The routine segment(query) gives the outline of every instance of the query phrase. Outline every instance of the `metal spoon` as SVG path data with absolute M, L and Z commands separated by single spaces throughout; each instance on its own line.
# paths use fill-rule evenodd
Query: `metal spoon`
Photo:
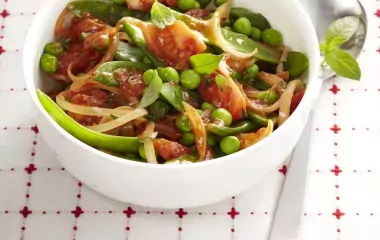
M 299 230 L 301 226 L 307 178 L 309 157 L 310 157 L 310 143 L 312 131 L 314 111 L 312 110 L 304 130 L 303 135 L 294 150 L 291 161 L 278 203 L 271 230 L 269 240 L 295 240 L 299 238 Z M 362 21 L 355 35 L 345 44 L 340 48 L 351 53 L 356 59 L 360 54 L 364 45 L 367 29 L 367 18 L 364 9 L 358 0 L 299 0 L 309 14 L 315 26 L 319 40 L 323 43 L 326 30 L 331 23 L 337 19 L 347 16 L 359 16 Z M 320 74 L 321 80 L 325 80 L 331 77 L 334 73 L 328 68 L 321 69 Z M 322 62 L 323 56 L 320 57 Z

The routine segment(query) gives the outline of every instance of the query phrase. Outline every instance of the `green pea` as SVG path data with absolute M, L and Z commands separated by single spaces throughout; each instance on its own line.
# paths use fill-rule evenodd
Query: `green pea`
M 215 81 L 217 85 L 219 88 L 220 89 L 223 91 L 227 88 L 227 81 L 226 77 L 222 76 L 224 75 L 219 74 L 215 77 Z
M 178 81 L 179 83 L 179 75 L 177 71 L 172 67 L 166 67 L 164 68 L 157 68 L 158 73 L 160 77 L 164 82 L 168 82 L 172 81 L 177 83 Z
M 57 42 L 52 42 L 45 45 L 44 52 L 55 56 L 57 57 L 58 56 L 64 52 L 64 49 L 61 43 Z
M 228 1 L 226 0 L 214 0 L 214 4 L 217 8 L 218 7 L 222 5 Z
M 183 132 L 191 132 L 191 127 L 190 122 L 187 116 L 184 115 L 180 117 L 175 121 L 175 125 L 176 123 L 177 128 Z
M 274 29 L 267 29 L 262 32 L 262 38 L 263 42 L 270 46 L 275 47 L 280 46 L 278 45 L 282 44 L 283 40 L 282 34 L 278 31 Z
M 211 147 L 211 148 L 215 146 L 217 141 L 216 142 L 216 137 L 212 134 L 208 134 L 207 139 L 207 146 Z
M 223 108 L 219 108 L 215 110 L 211 113 L 211 119 L 212 121 L 216 120 L 220 120 L 224 122 L 225 124 L 225 126 L 230 126 L 232 122 L 232 117 L 231 113 L 227 110 Z
M 155 71 L 154 69 L 150 69 L 146 71 L 145 71 L 143 75 L 143 78 L 144 82 L 148 85 L 150 84 L 152 80 L 154 75 L 155 75 Z
M 260 92 L 257 96 L 258 99 L 266 101 L 269 104 L 273 104 L 278 101 L 279 98 L 277 93 L 276 92 L 272 90 L 267 90 L 269 91 L 264 91 Z
M 253 27 L 252 26 L 251 37 L 252 39 L 256 41 L 261 41 L 262 31 L 260 29 Z
M 142 159 L 147 160 L 147 158 L 144 145 L 142 145 L 144 144 L 140 145 L 139 150 L 139 154 Z
M 153 116 L 154 116 L 154 120 L 159 120 L 163 118 L 170 110 L 170 106 L 167 104 L 161 101 L 157 101 L 150 105 L 149 108 L 149 114 Z
M 242 79 L 242 75 L 236 71 L 234 70 L 233 70 L 230 75 L 230 76 L 232 79 L 241 80 Z
M 195 5 L 194 5 L 193 9 L 200 9 L 201 7 L 199 2 L 197 1 L 195 1 Z
M 196 3 L 198 3 L 194 0 L 178 0 L 177 6 L 180 10 L 185 11 L 191 10 L 192 9 L 196 7 Z
M 246 73 L 250 75 L 250 77 L 254 78 L 258 78 L 257 77 L 259 73 L 259 67 L 255 64 L 251 66 L 246 69 Z
M 212 104 L 205 102 L 204 102 L 201 107 L 201 108 L 203 111 L 207 110 L 211 110 L 212 111 L 216 109 Z
M 124 0 L 113 0 L 113 1 L 115 4 L 124 5 L 126 4 L 126 1 Z
M 233 27 L 236 32 L 239 33 L 249 36 L 251 34 L 252 28 L 251 23 L 248 18 L 244 17 L 238 18 L 235 22 Z
M 47 73 L 55 73 L 58 69 L 59 65 L 59 61 L 57 57 L 53 55 L 46 53 L 44 53 L 41 58 L 40 63 L 42 69 Z
M 111 42 L 109 35 L 105 34 L 104 34 L 100 36 L 99 37 L 92 45 L 92 48 L 97 51 L 101 51 L 99 52 L 106 50 L 109 46 Z
M 238 138 L 234 136 L 228 136 L 226 137 L 225 137 L 221 140 L 220 145 L 221 150 L 226 154 L 230 154 L 234 153 L 238 151 L 240 147 L 240 142 Z
M 232 27 L 228 26 L 224 26 L 223 29 L 233 32 L 234 31 Z
M 183 132 L 181 141 L 184 145 L 188 146 L 192 146 L 191 145 L 195 144 L 195 136 L 194 134 L 190 132 L 191 133 L 184 133 Z
M 186 70 L 182 72 L 180 76 L 180 81 L 183 87 L 192 90 L 196 89 L 200 84 L 201 82 L 201 75 L 197 72 L 194 70 Z

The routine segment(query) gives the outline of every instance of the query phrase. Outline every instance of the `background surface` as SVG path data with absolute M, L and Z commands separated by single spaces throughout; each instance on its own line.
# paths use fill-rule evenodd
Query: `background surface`
M 59 164 L 40 136 L 36 124 L 36 113 L 31 104 L 22 75 L 21 62 L 23 42 L 30 24 L 39 9 L 47 0 L 0 0 L 0 239 L 9 240 L 52 239 L 56 240 L 141 239 L 185 240 L 212 239 L 250 239 L 263 240 L 267 238 L 276 204 L 286 171 L 286 165 L 270 174 L 263 183 L 244 194 L 214 205 L 193 209 L 179 209 L 172 211 L 163 211 L 159 209 L 148 209 L 111 200 L 92 191 L 70 176 Z M 337 78 L 325 82 L 315 116 L 309 177 L 301 240 L 360 239 L 380 239 L 380 113 L 379 109 L 380 95 L 380 2 L 376 0 L 361 1 L 368 12 L 369 22 L 368 40 L 360 59 L 363 77 L 361 83 Z

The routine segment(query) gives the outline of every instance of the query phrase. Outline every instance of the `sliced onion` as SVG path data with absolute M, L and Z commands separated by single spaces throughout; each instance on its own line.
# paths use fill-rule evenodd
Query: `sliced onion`
M 266 128 L 261 128 L 257 131 L 254 133 L 242 133 L 237 135 L 238 140 L 239 138 L 240 144 L 240 150 L 242 150 L 251 146 L 257 143 L 268 136 L 273 132 L 274 125 L 272 121 L 273 120 L 269 120 Z
M 262 91 L 260 91 L 252 87 L 247 87 L 243 88 L 245 93 L 247 97 L 252 98 L 257 98 L 258 94 Z
M 251 58 L 257 53 L 257 49 L 250 53 L 243 53 L 237 50 L 227 43 L 223 36 L 221 32 L 221 20 L 229 17 L 230 10 L 231 6 L 231 0 L 227 0 L 227 2 L 218 8 L 214 13 L 212 18 L 207 22 L 209 26 L 210 30 L 210 34 L 215 41 L 218 45 L 225 53 L 230 54 L 235 57 L 238 58 Z M 209 37 L 211 36 L 206 36 Z
M 261 71 L 260 73 L 259 71 L 258 78 L 261 80 L 267 83 L 272 86 L 276 84 L 281 84 L 282 81 L 283 83 L 283 79 L 277 76 L 276 75 Z
M 201 117 L 198 113 L 197 110 L 187 103 L 183 102 L 184 109 L 186 114 L 189 119 L 192 130 L 195 136 L 195 140 L 199 156 L 199 161 L 201 161 L 205 160 L 207 147 L 207 136 L 206 129 L 203 122 Z
M 143 133 L 138 136 L 139 139 L 144 143 L 144 147 L 147 159 L 147 162 L 153 164 L 158 164 L 156 156 L 152 138 L 154 135 L 155 124 L 153 122 L 149 122 L 146 128 Z
M 79 105 L 71 103 L 65 99 L 65 94 L 68 92 L 64 91 L 57 95 L 56 100 L 57 104 L 63 109 L 70 112 L 83 115 L 94 116 L 107 116 L 111 115 L 111 114 L 119 117 L 131 112 L 133 109 L 124 105 L 122 108 L 114 109 L 102 108 L 86 106 Z
M 280 126 L 289 118 L 290 114 L 290 107 L 294 91 L 298 91 L 304 89 L 304 85 L 303 82 L 297 79 L 297 80 L 290 81 L 281 98 L 279 110 L 279 113 L 278 126 Z
M 119 43 L 119 36 L 120 35 L 116 34 L 112 37 L 112 41 L 106 53 L 98 64 L 86 74 L 80 77 L 76 76 L 71 72 L 72 67 L 71 63 L 67 71 L 67 72 L 70 78 L 73 82 L 73 83 L 70 88 L 73 91 L 78 91 L 78 89 L 81 89 L 83 85 L 87 82 L 87 80 L 93 77 L 96 69 L 102 64 L 106 62 L 112 61 L 118 49 Z M 111 33 L 116 31 L 115 28 L 111 28 L 113 29 L 109 29 L 102 31 L 103 33 L 106 31 Z
M 276 74 L 281 74 L 284 70 L 284 62 L 286 61 L 288 57 L 289 49 L 285 46 L 282 52 L 282 54 L 278 64 L 276 68 Z
M 137 118 L 143 117 L 144 116 L 148 114 L 148 112 L 144 109 L 136 109 L 112 121 L 106 123 L 94 125 L 92 126 L 88 126 L 88 128 L 94 131 L 99 132 L 106 132 L 113 129 L 121 126 Z
M 66 15 L 70 13 L 70 12 L 66 7 L 61 13 L 58 18 L 56 22 L 55 29 L 55 34 L 59 36 L 60 35 L 62 35 L 64 31 L 63 26 L 66 16 Z
M 103 133 L 106 133 L 104 134 L 110 135 L 114 135 L 114 136 L 118 135 L 118 134 L 120 127 L 113 129 Z M 109 116 L 104 116 L 99 123 L 100 124 L 106 123 L 112 121 L 113 119 L 108 115 Z
M 118 88 L 105 85 L 105 84 L 100 83 L 93 80 L 87 80 L 85 84 L 80 88 L 82 89 L 79 89 L 71 90 L 75 92 L 85 89 L 90 88 L 97 88 L 109 91 L 115 94 L 120 95 L 120 90 Z

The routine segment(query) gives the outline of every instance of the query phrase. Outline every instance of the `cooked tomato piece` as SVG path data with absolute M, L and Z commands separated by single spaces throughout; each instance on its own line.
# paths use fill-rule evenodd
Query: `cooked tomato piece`
M 181 131 L 175 126 L 175 120 L 177 119 L 170 117 L 165 117 L 165 119 L 161 120 L 156 122 L 155 126 L 155 130 L 159 133 L 158 134 L 170 140 L 174 141 L 178 141 L 181 139 L 182 135 Z
M 239 90 L 235 84 L 232 80 L 228 81 L 227 87 L 224 91 L 219 88 L 215 82 L 214 79 L 216 75 L 212 74 L 213 75 L 208 75 L 204 76 L 200 85 L 198 91 L 202 96 L 205 101 L 210 103 L 214 105 L 215 107 L 220 108 L 224 108 L 228 110 L 232 115 L 234 120 L 238 120 L 242 118 L 243 111 L 247 108 L 244 100 Z
M 195 18 L 202 19 L 204 19 L 208 17 L 211 12 L 210 10 L 206 9 L 192 9 L 188 11 L 184 14 L 186 14 Z
M 163 139 L 158 139 L 154 140 L 154 146 L 160 156 L 166 160 L 170 160 L 184 155 L 191 154 L 191 149 L 182 145 L 178 143 Z
M 239 139 L 240 143 L 240 150 L 242 150 L 251 146 L 257 143 L 266 130 L 266 128 L 262 128 L 257 131 L 258 132 L 252 133 L 238 134 L 237 137 Z
M 119 83 L 119 87 L 121 91 L 121 95 L 131 104 L 137 103 L 142 98 L 144 89 L 146 88 L 146 85 L 142 78 L 142 71 L 140 71 L 132 69 L 119 69 L 114 72 L 114 74 L 116 79 Z
M 67 96 L 67 100 L 75 104 L 85 106 L 99 107 L 103 108 L 110 107 L 115 107 L 113 102 L 105 91 L 98 89 L 89 89 L 78 92 L 69 92 Z M 70 112 L 67 114 L 79 123 L 86 126 L 91 126 L 99 123 L 102 118 L 95 116 L 88 116 Z
M 181 21 L 176 20 L 174 24 L 163 29 L 159 29 L 152 24 L 146 25 L 143 26 L 143 34 L 146 41 L 148 45 L 149 50 L 162 60 L 167 64 L 177 69 L 182 70 L 189 68 L 189 58 L 193 55 L 197 54 L 202 53 L 206 50 L 206 46 L 204 42 L 187 26 Z
M 155 1 L 156 0 L 126 0 L 127 4 L 129 9 L 133 10 L 148 11 L 149 11 Z M 157 0 L 161 3 L 165 4 L 165 0 Z M 169 1 L 172 5 L 174 3 L 170 1 Z M 175 5 L 172 6 L 176 6 L 176 3 Z M 168 5 L 170 6 L 169 3 Z
M 299 92 L 294 94 L 292 98 L 290 109 L 290 114 L 292 114 L 298 106 L 302 99 L 304 95 L 305 91 L 306 90 L 303 90 Z
M 207 146 L 206 149 L 205 161 L 206 160 L 210 160 L 214 158 L 214 153 L 211 148 Z
M 95 33 L 104 30 L 108 27 L 108 25 L 100 20 L 92 17 L 88 17 L 79 22 L 75 25 L 74 25 L 70 31 L 75 34 L 75 35 L 77 39 L 81 39 L 81 34 L 84 33 Z
M 170 7 L 176 7 L 178 4 L 178 0 L 166 0 L 166 4 Z

